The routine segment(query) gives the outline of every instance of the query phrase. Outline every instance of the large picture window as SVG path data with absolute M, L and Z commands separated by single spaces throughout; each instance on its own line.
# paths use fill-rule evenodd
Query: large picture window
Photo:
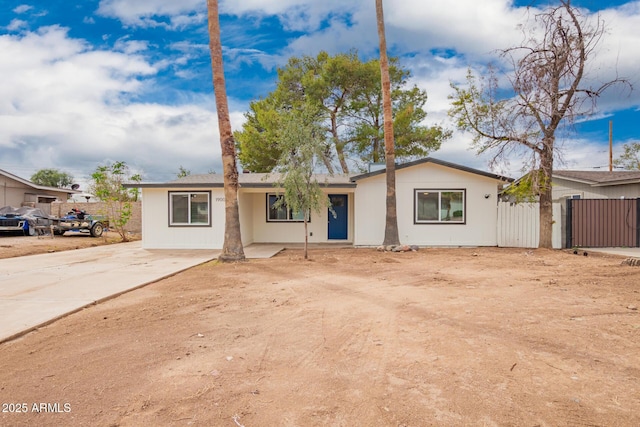
M 208 226 L 211 224 L 210 215 L 211 210 L 210 201 L 210 192 L 169 192 L 169 211 L 170 215 L 169 222 L 169 226 Z
M 283 196 L 274 194 L 267 194 L 267 221 L 272 222 L 300 222 L 304 221 L 304 216 L 302 212 L 298 211 L 294 211 L 285 204 L 276 207 L 277 202 Z M 310 216 L 307 212 L 307 221 L 310 222 Z
M 415 189 L 415 215 L 414 219 L 415 223 L 465 223 L 466 216 L 465 199 L 465 190 L 433 189 Z

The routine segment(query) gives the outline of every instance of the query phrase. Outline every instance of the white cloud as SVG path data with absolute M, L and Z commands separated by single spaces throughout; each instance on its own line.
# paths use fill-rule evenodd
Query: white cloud
M 286 57 L 279 55 L 272 55 L 257 49 L 232 49 L 226 48 L 222 50 L 226 59 L 225 66 L 226 71 L 232 71 L 244 64 L 252 64 L 257 63 L 261 65 L 264 70 L 272 70 L 286 62 Z
M 241 1 L 227 0 L 220 3 L 220 13 L 242 16 L 242 15 L 261 16 L 277 16 L 286 30 L 293 31 L 314 31 L 319 29 L 324 21 L 332 16 L 349 14 L 360 9 L 363 0 L 354 0 L 350 1 L 338 0 L 248 0 Z
M 388 30 L 392 35 L 397 31 L 398 39 L 393 40 L 394 44 L 403 46 L 404 50 L 444 48 L 454 48 L 458 51 L 476 55 L 485 55 L 497 48 L 508 46 L 520 40 L 520 35 L 515 26 L 525 18 L 525 9 L 512 9 L 510 0 L 485 0 L 481 2 L 474 0 L 457 0 L 454 8 L 449 0 L 435 0 L 427 2 L 407 2 L 399 0 L 391 0 L 385 6 L 385 19 Z
M 17 14 L 22 14 L 28 12 L 28 11 L 33 9 L 33 7 L 29 5 L 24 4 L 18 6 L 13 9 L 13 12 Z
M 14 19 L 5 27 L 7 31 L 14 32 L 28 27 L 28 23 L 25 21 L 18 19 Z
M 97 13 L 103 16 L 116 18 L 122 21 L 125 26 L 154 27 L 163 27 L 167 29 L 178 29 L 185 28 L 192 25 L 206 22 L 206 3 L 201 0 L 149 0 L 141 1 L 119 0 L 101 0 Z M 169 23 L 165 22 L 162 18 L 169 18 Z
M 0 146 L 3 153 L 1 167 L 13 169 L 11 165 L 20 165 L 20 169 L 14 172 L 27 177 L 37 170 L 46 167 L 55 167 L 70 172 L 79 180 L 87 178 L 97 165 L 124 159 L 132 168 L 143 171 L 145 180 L 164 180 L 174 178 L 180 164 L 187 166 L 195 173 L 216 169 L 220 171 L 219 141 L 212 97 L 193 99 L 190 103 L 174 106 L 135 102 L 130 99 L 141 94 L 155 76 L 156 68 L 135 53 L 141 46 L 131 46 L 123 52 L 96 50 L 83 41 L 70 38 L 65 28 L 47 26 L 34 33 L 27 33 L 21 36 L 0 36 L 0 72 L 4 78 L 0 89 Z M 241 112 L 232 112 L 234 126 L 239 126 L 243 119 Z
M 608 111 L 627 107 L 631 105 L 640 105 L 640 93 L 637 88 L 640 84 L 640 78 L 637 59 L 640 55 L 640 2 L 627 3 L 622 8 L 603 11 L 600 15 L 604 22 L 606 31 L 597 50 L 593 55 L 593 62 L 588 75 L 594 87 L 617 78 L 627 79 L 637 90 L 631 91 L 624 85 L 618 85 L 607 90 L 598 102 L 601 110 Z
M 565 141 L 560 141 L 561 145 L 559 154 L 560 158 L 556 165 L 556 169 L 595 169 L 608 170 L 609 154 L 609 147 L 584 138 L 573 138 Z M 614 158 L 622 152 L 621 144 L 617 145 L 613 148 Z
M 428 2 L 409 2 L 401 0 L 387 0 L 385 4 L 385 20 L 389 53 L 404 56 L 403 64 L 413 72 L 413 82 L 428 92 L 429 98 L 426 107 L 429 124 L 442 124 L 451 129 L 453 125 L 446 115 L 449 108 L 450 81 L 463 82 L 468 67 L 481 68 L 489 62 L 497 60 L 496 49 L 505 48 L 519 44 L 523 40 L 518 26 L 528 18 L 532 19 L 539 10 L 513 7 L 511 0 L 459 0 L 453 8 L 449 0 L 435 0 Z M 619 77 L 627 78 L 637 87 L 640 83 L 637 64 L 640 46 L 640 2 L 632 2 L 618 9 L 606 10 L 600 13 L 608 30 L 593 57 L 594 61 L 586 84 L 596 86 Z M 354 47 L 367 54 L 377 47 L 376 18 L 372 2 L 359 2 L 357 9 L 352 2 L 353 14 L 348 22 L 343 19 L 329 19 L 325 28 L 302 35 L 290 42 L 286 52 L 294 55 L 313 54 L 322 49 L 335 52 Z M 457 131 L 434 156 L 484 169 L 490 160 L 488 155 L 477 157 L 473 150 L 469 150 L 471 136 Z M 609 88 L 598 101 L 599 111 L 614 111 L 640 105 L 640 91 L 630 92 L 624 85 Z M 599 149 L 598 142 L 568 141 L 562 151 L 566 167 L 592 167 L 595 149 Z M 519 176 L 523 160 L 515 156 L 511 162 L 494 171 Z M 598 16 L 583 11 L 592 22 Z M 268 3 L 275 14 L 274 3 Z
M 151 41 L 122 37 L 115 42 L 112 50 L 97 50 L 82 40 L 71 38 L 65 29 L 50 26 L 30 33 L 26 22 L 17 18 L 9 24 L 9 31 L 22 32 L 20 36 L 0 35 L 0 75 L 4 76 L 0 91 L 0 144 L 3 162 L 20 163 L 33 169 L 24 176 L 42 167 L 68 168 L 76 176 L 87 174 L 105 160 L 123 160 L 143 173 L 145 180 L 171 179 L 181 164 L 194 173 L 215 169 L 220 171 L 219 144 L 212 96 L 197 97 L 190 93 L 177 93 L 172 106 L 139 101 L 156 82 L 157 73 L 171 72 L 187 80 L 198 71 L 187 66 L 208 56 L 208 46 L 203 43 L 178 42 L 168 44 L 171 54 L 153 63 L 142 55 L 159 48 Z M 513 0 L 457 0 L 453 8 L 450 0 L 413 1 L 385 0 L 386 31 L 390 54 L 404 56 L 402 63 L 414 73 L 411 82 L 428 91 L 427 122 L 452 127 L 447 116 L 451 80 L 462 81 L 468 66 L 479 67 L 495 57 L 494 50 L 520 43 L 521 37 L 516 27 L 526 17 L 526 8 L 513 8 Z M 315 55 L 320 49 L 334 53 L 357 49 L 362 55 L 375 56 L 378 43 L 373 0 L 220 0 L 221 13 L 236 17 L 222 28 L 227 71 L 234 72 L 243 64 L 259 64 L 267 72 L 284 63 L 290 55 Z M 618 8 L 600 12 L 608 29 L 592 70 L 594 80 L 606 81 L 617 75 L 640 85 L 637 64 L 640 42 L 640 2 L 635 1 Z M 191 29 L 206 34 L 206 2 L 202 0 L 101 0 L 96 15 L 119 19 L 125 27 Z M 458 132 L 433 156 L 480 169 L 487 169 L 489 156 L 478 156 L 469 148 L 471 136 Z M 564 142 L 566 167 L 589 166 L 602 149 L 600 145 L 584 139 Z M 614 88 L 600 99 L 600 116 L 616 109 L 640 105 L 640 92 L 626 93 Z M 260 34 L 261 21 L 278 19 L 286 30 L 286 46 L 278 50 L 270 49 L 272 33 Z M 240 128 L 246 104 L 230 99 L 234 129 Z M 518 177 L 521 161 L 517 159 L 495 172 Z M 34 13 L 27 4 L 13 8 L 16 14 Z M 100 19 L 85 17 L 85 25 Z
M 147 50 L 149 42 L 140 40 L 129 40 L 128 37 L 124 37 L 116 41 L 114 45 L 114 50 L 127 54 L 131 54 L 141 52 Z

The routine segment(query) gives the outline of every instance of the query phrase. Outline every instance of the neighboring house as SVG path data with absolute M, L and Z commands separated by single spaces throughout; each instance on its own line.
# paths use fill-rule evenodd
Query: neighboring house
M 605 199 L 636 198 L 640 198 L 640 171 L 580 171 L 558 170 L 553 173 L 553 184 L 552 188 L 554 200 L 559 200 L 567 198 L 578 199 Z
M 497 246 L 497 199 L 499 187 L 512 179 L 431 158 L 426 158 L 397 166 L 396 183 L 398 226 L 401 243 L 428 246 Z M 143 247 L 149 249 L 218 249 L 222 247 L 224 235 L 224 195 L 222 174 L 189 175 L 171 182 L 130 184 L 126 186 L 142 188 L 142 225 Z M 373 172 L 354 176 L 334 176 L 318 175 L 318 180 L 331 201 L 336 218 L 326 208 L 320 213 L 310 212 L 309 243 L 326 243 L 335 242 L 367 247 L 383 243 L 386 209 L 386 190 L 385 169 Z M 260 243 L 291 243 L 304 241 L 302 214 L 286 208 L 273 208 L 278 195 L 276 174 L 243 173 L 239 175 L 240 188 L 238 193 L 239 211 L 243 244 Z
M 580 246 L 581 247 L 603 247 L 640 246 L 640 205 L 636 199 L 640 198 L 640 171 L 588 171 L 554 170 L 552 181 L 552 196 L 554 207 L 553 219 L 554 225 L 553 239 L 555 248 Z M 537 247 L 538 224 L 539 218 L 536 212 L 536 216 L 525 220 L 520 219 L 512 222 L 518 224 L 518 232 L 509 234 L 528 242 L 523 245 Z M 522 217 L 527 217 L 526 211 L 539 211 L 538 205 L 521 203 L 520 206 L 526 208 Z M 502 199 L 507 202 L 514 202 L 513 198 L 502 193 Z M 507 240 L 507 246 L 514 246 L 513 240 Z M 518 207 L 511 203 L 511 210 L 517 211 Z M 503 244 L 506 239 L 499 239 L 499 244 Z M 523 179 L 521 177 L 514 185 Z
M 640 247 L 640 171 L 568 171 L 560 170 L 553 173 L 553 199 L 562 205 L 563 245 L 567 247 Z
M 54 201 L 66 201 L 70 194 L 79 193 L 76 190 L 43 186 L 35 184 L 27 180 L 0 169 L 0 207 L 8 206 L 15 207 L 20 207 L 25 206 L 36 207 L 50 214 L 50 204 Z

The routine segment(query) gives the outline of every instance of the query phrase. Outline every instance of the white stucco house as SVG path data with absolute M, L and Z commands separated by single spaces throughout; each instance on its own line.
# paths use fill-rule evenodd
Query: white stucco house
M 513 179 L 428 157 L 396 166 L 397 211 L 399 234 L 402 243 L 423 246 L 497 246 L 497 203 L 499 188 Z M 223 176 L 218 174 L 202 175 L 192 175 L 169 182 L 129 184 L 142 189 L 142 242 L 145 249 L 222 249 L 224 234 L 224 207 Z M 342 243 L 357 246 L 381 245 L 384 235 L 386 190 L 385 169 L 370 173 L 351 176 L 318 176 L 336 214 L 335 219 L 326 208 L 321 213 L 310 212 L 309 243 Z M 273 208 L 279 192 L 273 183 L 277 181 L 273 174 L 244 173 L 239 176 L 240 188 L 238 194 L 242 239 L 245 246 L 254 243 L 299 243 L 305 239 L 301 214 L 285 208 Z

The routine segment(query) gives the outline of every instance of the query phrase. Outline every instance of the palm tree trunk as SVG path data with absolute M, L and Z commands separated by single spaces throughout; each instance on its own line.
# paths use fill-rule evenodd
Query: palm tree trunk
M 394 143 L 393 122 L 391 98 L 389 68 L 389 64 L 386 49 L 386 41 L 382 0 L 376 0 L 376 8 L 378 35 L 379 35 L 381 79 L 383 100 L 384 133 L 385 145 L 386 181 L 386 211 L 385 232 L 383 245 L 400 245 L 397 220 L 396 197 L 395 174 L 395 154 Z
M 223 248 L 218 260 L 223 261 L 239 261 L 245 259 L 241 236 L 238 203 L 238 172 L 236 162 L 236 149 L 231 126 L 225 84 L 218 7 L 218 0 L 207 0 L 208 14 L 208 23 L 214 90 L 219 127 L 224 181 L 225 211 L 225 227 Z

